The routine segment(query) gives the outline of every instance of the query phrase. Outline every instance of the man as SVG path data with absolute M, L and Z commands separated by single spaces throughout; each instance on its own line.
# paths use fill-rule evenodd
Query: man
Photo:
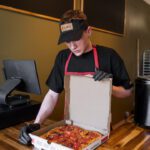
M 116 52 L 112 49 L 101 46 L 96 46 L 92 45 L 90 38 L 91 34 L 91 28 L 88 24 L 86 15 L 82 12 L 77 10 L 68 10 L 63 16 L 60 22 L 60 35 L 58 43 L 59 44 L 64 42 L 68 48 L 59 52 L 56 58 L 54 66 L 48 78 L 47 83 L 49 90 L 46 95 L 44 99 L 39 112 L 37 116 L 34 124 L 27 125 L 21 129 L 21 133 L 19 139 L 20 142 L 24 144 L 29 144 L 31 140 L 28 134 L 29 133 L 36 130 L 40 128 L 40 124 L 42 124 L 47 117 L 51 114 L 57 102 L 59 94 L 63 91 L 64 87 L 64 75 L 81 75 L 92 74 L 95 81 L 98 80 L 103 80 L 101 79 L 112 77 L 113 81 L 112 94 L 117 97 L 122 98 L 130 96 L 132 90 L 129 77 L 122 60 Z

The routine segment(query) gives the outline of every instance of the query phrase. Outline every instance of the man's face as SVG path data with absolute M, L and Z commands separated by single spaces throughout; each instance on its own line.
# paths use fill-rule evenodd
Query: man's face
M 82 54 L 86 52 L 92 48 L 91 46 L 91 42 L 89 36 L 90 38 L 91 33 L 91 29 L 89 27 L 88 29 L 84 31 L 80 40 L 76 41 L 65 42 L 65 43 L 70 50 L 71 50 L 73 54 L 77 56 L 81 56 Z

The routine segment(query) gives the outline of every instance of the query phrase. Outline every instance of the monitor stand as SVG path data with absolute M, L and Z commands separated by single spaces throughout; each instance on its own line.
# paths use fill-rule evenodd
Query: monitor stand
M 28 95 L 18 94 L 14 94 L 16 95 L 12 95 L 8 96 L 6 102 L 7 100 L 7 105 L 11 108 L 20 106 L 21 105 L 29 104 L 30 102 L 30 96 Z
M 16 124 L 19 123 L 34 119 L 35 119 L 36 116 L 39 110 L 41 103 L 39 102 L 33 101 L 35 100 L 30 100 L 30 97 L 27 95 L 13 95 L 13 97 L 10 93 L 21 83 L 21 79 L 8 79 L 4 84 L 4 85 L 0 87 L 0 121 L 1 121 L 0 125 L 0 129 L 2 129 Z
M 4 104 L 9 105 L 10 101 L 16 100 L 16 97 L 15 99 L 11 98 L 10 93 L 11 95 L 11 93 L 15 88 L 21 84 L 21 79 L 11 78 L 13 79 L 10 79 L 6 80 L 4 84 L 1 86 L 0 87 L 0 104 Z M 9 100 L 9 104 L 8 102 Z

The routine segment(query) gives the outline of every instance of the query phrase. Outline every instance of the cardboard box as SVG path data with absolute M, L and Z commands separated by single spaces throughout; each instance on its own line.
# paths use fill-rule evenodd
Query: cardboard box
M 46 140 L 39 137 L 41 135 L 53 128 L 59 126 L 66 124 L 71 124 L 79 126 L 85 129 L 90 130 L 97 131 L 103 134 L 102 138 L 96 141 L 89 145 L 84 149 L 89 150 L 90 150 L 94 149 L 107 140 L 109 136 L 110 130 L 110 118 L 111 100 L 112 80 L 108 79 L 100 81 L 95 81 L 91 78 L 86 76 L 65 76 L 65 119 L 64 121 L 56 122 L 56 123 L 45 128 L 35 132 L 31 134 L 30 135 L 32 139 L 32 143 L 36 149 L 43 150 L 47 150 L 51 149 L 55 150 L 69 150 L 69 148 L 60 145 L 55 143 L 52 143 L 48 144 Z

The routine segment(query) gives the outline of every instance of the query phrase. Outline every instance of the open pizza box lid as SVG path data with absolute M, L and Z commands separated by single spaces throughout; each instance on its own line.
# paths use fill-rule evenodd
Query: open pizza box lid
M 110 133 L 110 123 L 111 111 L 110 113 L 111 107 L 111 99 L 112 83 L 112 79 L 107 79 L 100 81 L 94 81 L 93 78 L 85 76 L 77 76 L 71 75 L 73 76 L 65 76 L 65 115 L 66 119 L 70 119 L 71 120 L 77 125 L 86 129 L 98 131 L 105 135 Z
M 94 81 L 93 78 L 85 76 L 77 76 L 71 75 L 73 76 L 65 76 L 65 120 L 60 121 L 52 124 L 49 126 L 34 132 L 30 134 L 30 135 L 32 139 L 32 143 L 36 149 L 41 150 L 55 149 L 60 150 L 69 150 L 69 148 L 60 145 L 55 143 L 48 144 L 46 140 L 41 138 L 40 135 L 41 135 L 58 126 L 60 126 L 66 124 L 72 124 L 77 125 L 85 129 L 90 130 L 97 131 L 104 135 L 101 140 L 96 141 L 88 146 L 85 150 L 90 150 L 94 149 L 99 145 L 105 142 L 108 138 L 110 130 L 110 113 L 111 99 L 112 81 L 111 79 L 107 79 L 102 81 Z

